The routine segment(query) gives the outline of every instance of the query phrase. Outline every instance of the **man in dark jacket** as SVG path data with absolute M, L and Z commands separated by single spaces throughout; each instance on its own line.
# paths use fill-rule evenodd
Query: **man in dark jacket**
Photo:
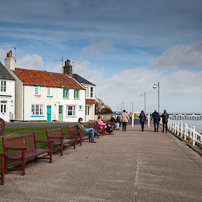
M 152 115 L 153 120 L 154 124 L 154 132 L 158 131 L 156 132 L 158 132 L 159 126 L 160 116 L 158 112 L 156 111 L 158 110 L 155 110 Z
M 166 134 L 167 132 L 167 124 L 169 116 L 167 112 L 166 111 L 166 110 L 163 111 L 165 112 L 161 115 L 163 124 L 163 131 L 161 132 L 164 132 L 164 125 L 166 129 Z

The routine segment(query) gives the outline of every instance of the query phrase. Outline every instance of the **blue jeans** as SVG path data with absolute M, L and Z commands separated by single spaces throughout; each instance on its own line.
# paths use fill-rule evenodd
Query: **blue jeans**
M 159 126 L 159 122 L 154 122 L 154 128 L 156 133 L 156 128 L 158 132 Z M 157 128 L 156 126 L 157 124 Z
M 91 136 L 91 142 L 94 142 L 94 135 L 98 136 L 100 134 L 92 128 L 89 128 L 85 130 L 86 134 L 90 134 Z

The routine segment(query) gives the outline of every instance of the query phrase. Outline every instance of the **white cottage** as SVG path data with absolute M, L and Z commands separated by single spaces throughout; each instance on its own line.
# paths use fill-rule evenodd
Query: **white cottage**
M 3 65 L 0 61 L 0 118 L 1 118 L 8 122 L 15 119 L 15 79 Z
M 83 118 L 85 121 L 85 111 L 81 109 L 85 109 L 85 90 L 82 85 L 72 78 L 70 78 L 67 74 L 55 73 L 44 71 L 33 70 L 16 68 L 13 65 L 13 57 L 9 55 L 5 60 L 6 67 L 11 69 L 16 79 L 16 120 L 25 121 L 54 121 L 77 122 L 79 117 Z

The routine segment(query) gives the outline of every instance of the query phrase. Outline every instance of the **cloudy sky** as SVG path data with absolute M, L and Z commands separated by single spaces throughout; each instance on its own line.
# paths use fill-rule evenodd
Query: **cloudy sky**
M 151 112 L 158 107 L 158 90 L 152 88 L 155 83 L 160 83 L 160 111 L 166 109 L 170 112 L 202 112 L 202 11 L 202 0 L 96 0 L 37 0 L 33 1 L 25 0 L 2 0 L 0 8 L 0 61 L 4 64 L 5 54 L 11 50 L 15 56 L 14 46 L 16 50 L 16 67 L 57 72 L 62 72 L 62 65 L 61 58 L 68 59 L 74 62 L 74 72 L 96 84 L 96 93 L 101 100 L 111 106 L 113 110 L 121 109 L 132 110 L 132 104 L 135 112 L 144 109 L 144 98 L 141 93 L 146 92 L 146 111 Z

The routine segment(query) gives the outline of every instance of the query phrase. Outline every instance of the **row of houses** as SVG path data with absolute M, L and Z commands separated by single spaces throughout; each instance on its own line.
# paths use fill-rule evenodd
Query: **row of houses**
M 4 65 L 0 62 L 0 113 L 0 117 L 7 121 L 17 120 L 18 121 L 55 121 L 76 122 L 80 116 L 85 121 L 94 120 L 95 110 L 95 89 L 96 85 L 90 82 L 77 74 L 73 74 L 71 62 L 70 60 L 65 61 L 65 65 L 63 68 L 63 73 L 55 73 L 46 71 L 42 71 L 18 68 L 15 67 L 15 59 L 12 55 L 12 51 L 10 51 L 5 59 Z

